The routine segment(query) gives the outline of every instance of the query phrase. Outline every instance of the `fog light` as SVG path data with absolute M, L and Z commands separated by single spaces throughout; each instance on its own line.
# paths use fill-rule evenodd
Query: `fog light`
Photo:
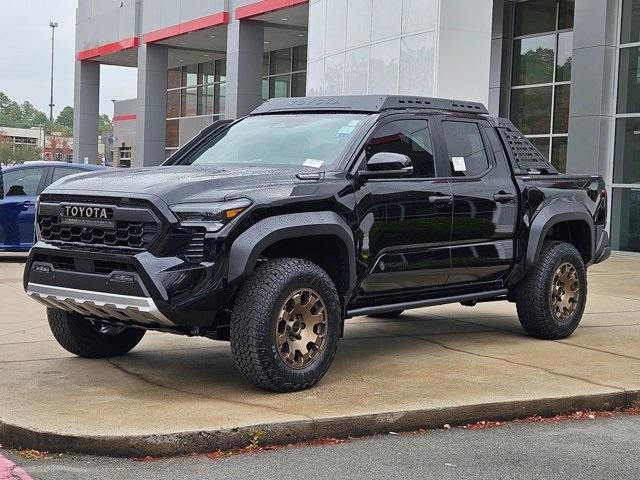
M 134 280 L 134 276 L 130 275 L 120 274 L 115 274 L 110 277 L 111 281 L 122 282 L 133 283 L 135 279 Z
M 49 273 L 51 272 L 51 268 L 49 266 L 41 265 L 34 265 L 33 267 L 33 271 L 43 273 Z

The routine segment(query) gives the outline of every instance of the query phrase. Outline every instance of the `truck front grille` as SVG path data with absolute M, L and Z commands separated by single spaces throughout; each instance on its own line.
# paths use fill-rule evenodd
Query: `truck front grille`
M 40 233 L 43 240 L 94 245 L 103 245 L 111 247 L 122 247 L 138 249 L 145 249 L 149 247 L 158 231 L 157 225 L 153 223 L 122 221 L 117 221 L 114 229 L 110 229 L 94 227 L 85 227 L 65 225 L 60 223 L 59 217 L 53 216 L 39 216 Z

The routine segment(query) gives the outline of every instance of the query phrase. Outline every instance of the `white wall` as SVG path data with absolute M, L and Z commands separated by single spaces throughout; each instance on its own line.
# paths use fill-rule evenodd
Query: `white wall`
M 487 103 L 488 97 L 492 10 L 492 0 L 311 0 L 309 12 L 309 39 L 307 85 L 307 95 L 395 94 L 450 97 Z

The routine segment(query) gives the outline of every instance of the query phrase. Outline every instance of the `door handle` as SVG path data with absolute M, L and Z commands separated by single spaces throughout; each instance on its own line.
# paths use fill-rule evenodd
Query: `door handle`
M 517 198 L 515 194 L 510 194 L 503 191 L 502 191 L 493 195 L 494 202 L 495 201 L 499 203 L 508 203 L 513 201 Z
M 451 195 L 436 195 L 432 196 L 429 196 L 428 199 L 429 203 L 433 204 L 437 206 L 450 204 L 453 200 L 453 196 Z

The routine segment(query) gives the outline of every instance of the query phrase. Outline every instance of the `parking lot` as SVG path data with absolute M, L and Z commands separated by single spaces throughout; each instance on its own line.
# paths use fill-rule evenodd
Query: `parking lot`
M 316 437 L 369 433 L 466 422 L 488 418 L 507 418 L 583 408 L 596 408 L 627 403 L 640 398 L 640 257 L 618 256 L 589 270 L 589 299 L 582 325 L 571 338 L 561 341 L 541 341 L 524 336 L 515 316 L 515 306 L 507 303 L 484 303 L 473 308 L 451 305 L 411 311 L 394 320 L 361 317 L 349 321 L 334 364 L 322 382 L 313 389 L 293 394 L 268 394 L 246 384 L 234 368 L 227 343 L 151 332 L 129 356 L 106 360 L 77 359 L 59 347 L 50 334 L 43 307 L 26 297 L 21 285 L 22 260 L 0 258 L 0 443 L 52 451 L 74 451 L 127 455 L 166 454 L 240 446 L 250 441 L 285 442 Z

